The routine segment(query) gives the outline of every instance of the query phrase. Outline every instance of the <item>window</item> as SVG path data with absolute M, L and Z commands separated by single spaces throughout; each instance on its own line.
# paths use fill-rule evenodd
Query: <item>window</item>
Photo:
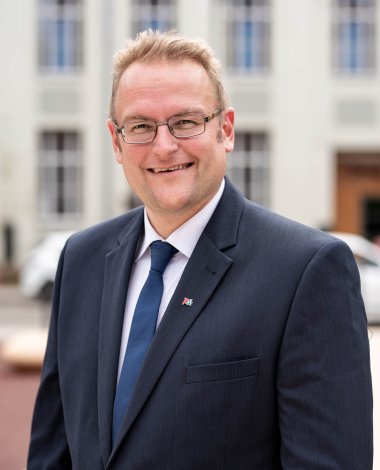
M 175 2 L 172 0 L 134 0 L 133 7 L 133 34 L 134 36 L 139 32 L 149 28 L 155 30 L 159 30 L 162 32 L 167 31 L 176 26 L 176 13 Z
M 269 66 L 270 32 L 270 0 L 227 0 L 227 25 L 226 38 L 227 66 L 235 72 L 264 72 L 268 70 Z
M 235 149 L 233 154 L 228 160 L 228 174 L 233 182 L 247 198 L 267 207 L 269 206 L 269 146 L 267 133 L 237 133 L 235 140 Z
M 375 5 L 375 0 L 334 0 L 333 19 L 333 60 L 334 68 L 337 72 L 351 75 L 356 74 L 366 74 L 374 72 L 375 68 L 375 49 L 376 33 L 375 20 L 376 16 Z
M 83 64 L 83 23 L 82 0 L 39 0 L 39 23 L 38 62 L 40 70 L 46 72 L 74 72 L 80 69 Z
M 82 163 L 81 140 L 80 135 L 76 132 L 57 132 L 45 131 L 40 134 L 39 151 L 40 157 L 39 162 L 40 214 L 42 219 L 52 221 L 65 221 L 78 219 L 81 214 L 82 208 Z

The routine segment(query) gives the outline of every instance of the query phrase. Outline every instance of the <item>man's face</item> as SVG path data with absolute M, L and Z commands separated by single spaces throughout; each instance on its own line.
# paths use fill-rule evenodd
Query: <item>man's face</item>
M 232 151 L 234 139 L 233 124 L 234 114 L 232 109 L 228 109 L 208 123 L 203 134 L 187 139 L 178 139 L 171 134 L 167 126 L 158 126 L 156 137 L 153 142 L 141 144 L 125 144 L 120 135 L 116 133 L 112 121 L 108 123 L 117 160 L 122 166 L 126 177 L 131 187 L 145 205 L 152 223 L 159 218 L 178 218 L 181 224 L 201 209 L 217 192 L 226 170 L 226 153 Z M 198 63 L 188 60 L 179 62 L 133 63 L 122 75 L 116 97 L 115 108 L 117 120 L 119 127 L 134 118 L 165 122 L 171 117 L 188 111 L 200 113 L 207 117 L 218 108 L 215 91 L 205 70 Z M 221 125 L 220 116 L 224 119 Z

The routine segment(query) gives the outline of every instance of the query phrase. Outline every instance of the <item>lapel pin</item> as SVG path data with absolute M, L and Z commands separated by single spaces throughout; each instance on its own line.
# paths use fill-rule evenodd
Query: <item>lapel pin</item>
M 191 306 L 192 306 L 193 302 L 193 299 L 192 299 L 185 297 L 184 298 L 182 302 L 182 305 Z

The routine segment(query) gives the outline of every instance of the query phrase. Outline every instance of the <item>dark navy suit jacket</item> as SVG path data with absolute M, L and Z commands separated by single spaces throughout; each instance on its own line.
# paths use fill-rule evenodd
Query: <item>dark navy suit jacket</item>
M 115 446 L 111 448 L 112 412 L 116 383 L 123 318 L 130 273 L 143 227 L 143 211 L 141 207 L 123 216 L 75 235 L 69 240 L 61 256 L 56 281 L 48 344 L 34 416 L 28 470 L 60 469 L 93 470 L 248 470 L 305 469 L 368 470 L 372 469 L 372 398 L 367 324 L 361 295 L 358 271 L 352 254 L 346 245 L 330 236 L 274 214 L 244 199 L 228 181 L 219 204 L 198 242 L 151 344 Z M 182 304 L 185 296 L 194 300 L 192 306 Z

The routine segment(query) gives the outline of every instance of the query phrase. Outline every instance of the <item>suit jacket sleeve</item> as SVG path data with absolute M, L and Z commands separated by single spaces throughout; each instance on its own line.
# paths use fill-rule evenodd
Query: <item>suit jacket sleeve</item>
M 284 470 L 297 468 L 322 469 L 372 470 L 373 447 L 372 440 L 372 395 L 367 324 L 360 288 L 359 274 L 352 254 L 346 245 L 338 241 L 329 241 L 319 249 L 309 262 L 303 273 L 293 300 L 279 355 L 277 381 L 279 418 L 281 438 L 281 462 Z
M 48 341 L 41 378 L 41 382 L 37 397 L 33 416 L 31 438 L 28 459 L 28 470 L 34 470 L 63 469 L 68 470 L 72 468 L 70 455 L 66 435 L 61 396 L 59 377 L 57 353 L 57 335 L 58 319 L 60 296 L 60 287 L 63 267 L 64 253 L 65 249 L 61 255 L 56 276 L 51 319 Z

